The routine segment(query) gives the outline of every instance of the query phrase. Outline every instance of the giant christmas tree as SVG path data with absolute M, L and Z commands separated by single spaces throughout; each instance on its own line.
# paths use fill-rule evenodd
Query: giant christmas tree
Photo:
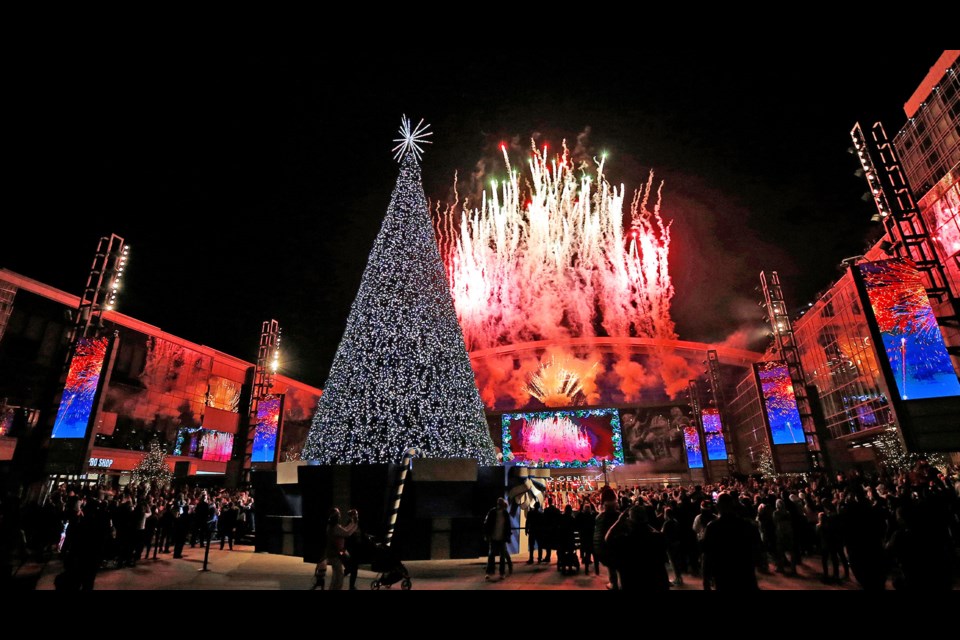
M 405 118 L 396 150 L 401 170 L 383 224 L 372 249 L 303 452 L 303 458 L 329 464 L 398 462 L 406 448 L 417 447 L 425 457 L 476 458 L 482 464 L 495 464 L 495 453 L 437 245 L 421 181 L 418 144 L 427 134 L 425 126 L 412 129 Z

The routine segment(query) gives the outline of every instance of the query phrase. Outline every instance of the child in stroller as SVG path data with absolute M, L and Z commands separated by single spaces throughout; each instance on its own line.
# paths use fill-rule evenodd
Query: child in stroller
M 399 582 L 402 590 L 409 590 L 412 586 L 412 581 L 406 568 L 400 560 L 396 550 L 385 544 L 376 544 L 374 551 L 372 570 L 380 575 L 371 583 L 371 589 L 376 590 L 383 588 L 390 588 L 395 584 Z

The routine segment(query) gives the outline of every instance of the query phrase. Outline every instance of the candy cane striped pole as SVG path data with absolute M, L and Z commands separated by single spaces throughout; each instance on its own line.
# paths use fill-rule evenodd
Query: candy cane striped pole
M 385 542 L 386 546 L 390 546 L 395 529 L 405 482 L 409 470 L 412 466 L 412 459 L 421 455 L 420 449 L 411 448 L 403 452 L 401 463 L 402 468 L 389 518 L 388 529 Z

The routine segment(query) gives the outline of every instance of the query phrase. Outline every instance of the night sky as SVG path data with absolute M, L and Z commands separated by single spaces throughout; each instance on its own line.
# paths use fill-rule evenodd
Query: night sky
M 839 260 L 863 252 L 874 205 L 861 199 L 867 188 L 848 149 L 853 122 L 882 119 L 892 136 L 904 123 L 903 105 L 942 51 L 937 49 L 872 50 L 873 70 L 865 74 L 861 52 L 780 51 L 749 56 L 713 50 L 635 50 L 608 59 L 567 54 L 539 59 L 489 55 L 468 62 L 445 53 L 413 60 L 407 55 L 370 62 L 335 55 L 243 58 L 229 52 L 135 50 L 91 52 L 81 49 L 44 53 L 14 73 L 8 91 L 11 168 L 0 266 L 79 294 L 99 236 L 118 232 L 131 246 L 131 261 L 118 308 L 174 334 L 250 360 L 255 358 L 261 320 L 276 318 L 283 325 L 283 373 L 322 387 L 398 173 L 389 151 L 402 113 L 431 122 L 435 134 L 422 166 L 428 198 L 446 201 L 457 169 L 465 177 L 504 140 L 548 142 L 555 148 L 590 127 L 589 147 L 608 152 L 608 176 L 633 191 L 653 168 L 665 182 L 663 214 L 673 220 L 671 266 L 676 291 L 674 314 L 681 340 L 720 341 L 736 330 L 762 327 L 756 287 L 760 269 L 779 270 L 789 304 L 799 308 L 836 279 Z M 502 164 L 487 164 L 486 177 L 504 176 Z M 70 223 L 52 222 L 65 213 Z

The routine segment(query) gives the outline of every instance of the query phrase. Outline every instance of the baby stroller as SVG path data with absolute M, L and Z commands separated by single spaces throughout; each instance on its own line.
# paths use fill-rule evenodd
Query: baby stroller
M 390 588 L 399 581 L 402 590 L 410 590 L 412 586 L 412 581 L 406 568 L 400 560 L 396 551 L 391 547 L 384 544 L 377 544 L 375 548 L 371 569 L 379 574 L 371 584 L 371 589 L 378 590 L 382 588 Z

